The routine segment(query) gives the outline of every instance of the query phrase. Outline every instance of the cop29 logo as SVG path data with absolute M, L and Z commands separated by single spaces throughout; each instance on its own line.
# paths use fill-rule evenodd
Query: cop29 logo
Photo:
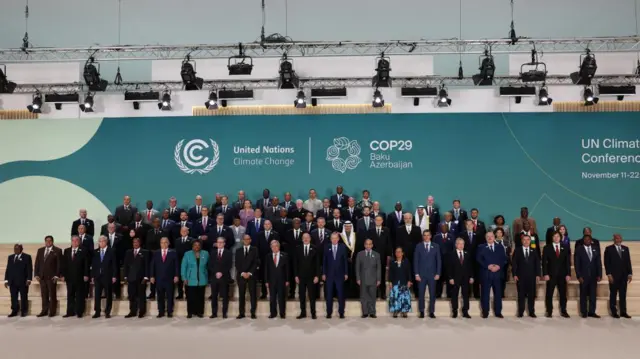
M 344 173 L 348 170 L 353 170 L 360 164 L 361 160 L 359 156 L 361 152 L 361 147 L 355 139 L 351 141 L 345 137 L 340 137 L 333 140 L 333 144 L 327 148 L 326 157 L 327 161 L 331 162 L 333 169 L 342 173 Z
M 218 163 L 220 158 L 219 147 L 217 143 L 211 139 L 209 139 L 209 144 L 207 141 L 200 139 L 194 139 L 184 144 L 185 140 L 183 139 L 176 144 L 174 151 L 174 159 L 179 169 L 187 174 L 191 174 L 195 173 L 204 174 L 208 173 L 215 168 Z M 212 157 L 205 156 L 201 153 L 210 148 L 212 152 Z

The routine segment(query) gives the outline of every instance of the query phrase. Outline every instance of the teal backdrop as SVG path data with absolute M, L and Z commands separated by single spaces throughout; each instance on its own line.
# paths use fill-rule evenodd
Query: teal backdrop
M 315 188 L 321 197 L 330 196 L 338 184 L 344 186 L 346 193 L 360 198 L 362 189 L 368 189 L 386 212 L 399 200 L 411 213 L 432 194 L 442 210 L 450 209 L 452 200 L 459 198 L 464 209 L 479 208 L 481 219 L 491 222 L 494 215 L 503 213 L 509 224 L 518 215 L 520 207 L 527 206 L 541 228 L 546 228 L 555 215 L 568 225 L 572 239 L 578 238 L 582 227 L 591 225 L 597 238 L 609 239 L 614 232 L 622 233 L 626 240 L 640 239 L 640 163 L 640 151 L 637 147 L 640 133 L 640 116 L 636 113 L 533 113 L 519 114 L 481 113 L 475 114 L 400 114 L 366 115 L 209 117 L 115 118 L 78 121 L 67 124 L 63 133 L 38 133 L 52 129 L 52 124 L 40 127 L 18 121 L 2 126 L 3 138 L 16 137 L 22 126 L 32 126 L 29 133 L 42 140 L 10 138 L 1 145 L 2 151 L 51 152 L 54 146 L 67 146 L 78 141 L 80 147 L 59 158 L 39 160 L 29 155 L 29 161 L 13 160 L 0 165 L 0 187 L 24 177 L 45 177 L 63 180 L 83 189 L 112 212 L 126 193 L 140 209 L 148 198 L 154 200 L 157 208 L 165 207 L 170 196 L 177 197 L 182 207 L 190 207 L 196 194 L 201 194 L 208 205 L 217 193 L 226 193 L 234 200 L 239 189 L 246 190 L 250 199 L 256 200 L 265 187 L 281 198 L 287 190 L 296 198 L 307 199 L 308 188 Z M 42 207 L 52 214 L 78 197 L 72 193 L 60 199 L 60 190 L 45 184 L 29 184 L 0 191 L 11 206 L 3 211 L 3 222 L 13 215 L 5 213 L 24 207 L 25 217 L 32 207 Z M 81 140 L 83 121 L 98 121 L 89 139 Z M 29 193 L 39 193 L 36 203 L 18 204 Z M 64 208 L 69 217 L 65 229 L 76 216 L 77 208 Z M 104 218 L 95 218 L 100 211 L 90 211 L 90 216 L 104 224 Z M 3 236 L 4 243 L 14 240 Z M 627 163 L 611 163 L 613 159 Z

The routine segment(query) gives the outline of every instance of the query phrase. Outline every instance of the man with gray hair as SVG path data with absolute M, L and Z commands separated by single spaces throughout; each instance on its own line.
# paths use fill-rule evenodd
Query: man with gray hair
M 72 236 L 71 243 L 71 247 L 65 249 L 64 254 L 64 258 L 62 268 L 62 275 L 65 280 L 67 291 L 67 310 L 64 318 L 75 316 L 81 319 L 85 311 L 85 300 L 87 292 L 89 288 L 88 284 L 90 272 L 90 265 L 91 251 L 85 249 L 81 246 L 81 242 L 79 236 Z
M 81 225 L 85 225 L 86 233 L 92 236 L 94 235 L 95 227 L 93 220 L 87 218 L 87 209 L 79 209 L 79 216 L 80 218 L 73 222 L 71 230 L 71 235 L 78 235 L 78 227 Z
M 374 242 L 370 239 L 366 239 L 364 244 L 365 250 L 361 251 L 357 254 L 355 272 L 357 284 L 360 286 L 360 298 L 362 310 L 362 319 L 367 317 L 376 318 L 376 298 L 377 288 L 381 282 L 381 272 L 380 268 L 381 264 L 378 253 L 372 250 Z
M 184 212 L 184 210 L 183 209 L 178 207 L 177 204 L 177 200 L 174 196 L 169 199 L 169 208 L 165 209 L 169 212 L 169 217 L 168 219 L 172 220 L 174 222 L 179 222 L 180 220 L 180 213 Z
M 289 286 L 289 258 L 287 254 L 280 251 L 280 242 L 273 240 L 270 244 L 272 253 L 267 255 L 264 259 L 265 273 L 265 281 L 269 292 L 270 304 L 270 319 L 276 318 L 279 309 L 280 316 L 283 320 L 286 316 L 286 304 L 285 300 L 286 292 L 286 287 Z
M 203 206 L 202 204 L 203 200 L 201 195 L 197 195 L 195 198 L 195 205 L 189 209 L 188 214 L 189 219 L 192 223 L 196 223 L 198 219 L 202 218 L 202 210 Z
M 453 318 L 457 318 L 458 314 L 459 298 L 458 296 L 461 291 L 463 301 L 462 312 L 464 318 L 471 318 L 468 312 L 469 308 L 469 294 L 470 286 L 474 281 L 473 268 L 474 270 L 474 259 L 469 252 L 464 250 L 465 241 L 462 237 L 455 240 L 455 250 L 449 253 L 444 262 L 448 272 L 449 283 L 452 287 L 450 292 L 452 315 Z
M 91 281 L 94 285 L 94 314 L 92 318 L 100 318 L 102 295 L 103 291 L 106 297 L 105 317 L 110 318 L 111 308 L 112 310 L 113 290 L 114 286 L 121 286 L 117 279 L 119 269 L 116 258 L 115 251 L 108 246 L 108 238 L 102 235 L 99 239 L 98 247 L 92 256 Z

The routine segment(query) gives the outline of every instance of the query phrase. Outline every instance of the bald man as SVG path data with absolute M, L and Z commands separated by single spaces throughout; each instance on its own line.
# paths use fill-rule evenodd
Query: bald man
M 93 220 L 87 218 L 87 209 L 80 209 L 79 212 L 79 219 L 78 219 L 72 223 L 71 235 L 78 235 L 78 228 L 80 225 L 84 225 L 88 235 L 93 236 L 95 231 L 95 226 Z
M 189 219 L 192 223 L 196 223 L 202 216 L 203 201 L 202 196 L 198 195 L 195 198 L 195 205 L 189 209 L 188 214 Z
M 17 316 L 19 311 L 22 317 L 27 316 L 28 310 L 28 289 L 31 283 L 33 274 L 32 259 L 30 255 L 23 252 L 23 246 L 17 243 L 14 247 L 14 253 L 8 256 L 4 279 L 4 287 L 10 289 L 11 297 L 11 312 L 8 317 L 13 317 Z M 20 301 L 17 300 L 20 296 Z
M 114 217 L 115 221 L 121 225 L 121 231 L 128 234 L 129 230 L 129 224 L 133 222 L 135 218 L 135 214 L 138 213 L 138 209 L 131 204 L 131 199 L 128 195 L 123 197 L 123 204 L 117 207 L 115 211 Z

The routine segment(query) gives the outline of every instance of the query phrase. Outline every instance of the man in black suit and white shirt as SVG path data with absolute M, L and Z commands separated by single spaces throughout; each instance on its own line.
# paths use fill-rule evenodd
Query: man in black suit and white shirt
M 101 236 L 99 240 L 99 245 L 93 255 L 91 270 L 91 281 L 94 285 L 95 290 L 94 295 L 95 300 L 94 307 L 95 312 L 92 318 L 100 318 L 102 296 L 103 290 L 106 297 L 105 317 L 109 319 L 112 307 L 112 292 L 114 286 L 121 286 L 117 280 L 119 269 L 116 258 L 115 250 L 108 246 L 109 239 L 105 236 Z
M 485 242 L 485 238 L 478 235 L 473 229 L 473 223 L 471 220 L 467 220 L 462 223 L 461 228 L 466 228 L 459 232 L 459 237 L 464 239 L 466 244 L 465 249 L 471 254 L 472 258 L 475 258 L 479 245 L 484 244 Z M 481 269 L 477 261 L 473 264 L 475 265 L 474 270 L 475 279 L 473 285 L 473 294 L 476 299 L 480 299 L 480 279 Z
M 19 311 L 22 318 L 28 315 L 28 289 L 32 281 L 33 271 L 32 259 L 30 255 L 23 253 L 23 246 L 17 243 L 14 247 L 14 254 L 8 256 L 4 279 L 5 288 L 9 288 L 11 295 L 11 312 L 8 317 L 13 317 L 17 316 Z M 20 301 L 17 300 L 19 295 Z
M 546 282 L 545 306 L 546 310 L 545 316 L 551 319 L 553 311 L 553 296 L 555 288 L 558 287 L 559 301 L 561 316 L 565 318 L 570 318 L 566 308 L 567 300 L 567 284 L 571 278 L 571 268 L 570 249 L 562 247 L 560 233 L 554 231 L 551 244 L 546 245 L 543 250 L 542 265 L 542 273 Z
M 553 220 L 553 225 L 546 230 L 546 237 L 545 235 L 546 242 L 545 240 L 546 245 L 551 245 L 553 242 L 553 237 L 554 233 L 558 232 L 559 228 L 561 224 L 561 219 L 558 217 L 554 217 Z
M 350 197 L 343 192 L 343 187 L 341 186 L 337 186 L 336 190 L 336 194 L 335 194 L 330 197 L 331 207 L 332 208 L 337 209 L 335 208 L 340 209 L 340 210 L 348 205 L 348 201 Z
M 260 199 L 256 200 L 255 207 L 256 208 L 260 208 L 263 212 L 270 206 L 271 202 L 270 194 L 270 190 L 265 188 L 263 191 L 263 195 Z
M 121 225 L 115 221 L 115 217 L 111 214 L 110 213 L 107 217 L 107 223 L 106 223 L 101 226 L 100 235 L 107 235 L 108 231 L 108 225 L 112 223 L 114 223 L 116 227 L 116 232 L 121 232 Z
M 233 204 L 234 209 L 237 214 L 243 207 L 244 209 L 244 203 L 247 199 L 248 200 L 245 194 L 245 191 L 241 190 L 239 192 L 238 190 L 238 195 L 237 199 Z
M 259 258 L 264 258 L 270 253 L 271 249 L 270 243 L 274 241 L 280 242 L 281 238 L 279 233 L 271 228 L 273 227 L 270 221 L 266 220 L 264 223 L 264 229 L 257 234 L 255 239 L 254 244 L 258 249 L 259 254 Z M 260 264 L 258 270 L 258 276 L 262 283 L 261 290 L 262 288 L 260 299 L 265 299 L 267 292 L 266 282 L 264 280 L 264 276 L 265 266 L 262 264 Z
M 288 218 L 288 212 L 286 209 L 282 208 L 280 210 L 280 215 L 276 220 L 272 220 L 273 229 L 279 233 L 285 234 L 292 226 L 292 220 Z
M 440 221 L 440 212 L 439 208 L 435 204 L 434 196 L 430 195 L 427 198 L 427 204 L 425 207 L 425 211 L 429 217 L 429 224 L 431 233 L 435 235 L 437 232 Z
M 180 227 L 180 236 L 174 240 L 175 250 L 177 258 L 179 268 L 181 268 L 181 265 L 184 254 L 192 248 L 192 242 L 196 239 L 189 236 L 189 227 Z M 182 300 L 184 297 L 184 287 L 183 282 L 180 278 L 177 284 L 177 288 L 178 294 L 176 298 L 178 300 Z M 174 294 L 170 293 L 172 295 Z
M 315 247 L 311 243 L 311 235 L 305 232 L 302 236 L 302 244 L 296 248 L 294 257 L 294 276 L 296 284 L 299 286 L 299 298 L 301 311 L 297 319 L 306 318 L 307 314 L 306 309 L 306 294 L 309 293 L 310 310 L 312 319 L 316 319 L 316 300 L 317 296 L 316 287 L 321 276 L 320 257 L 318 252 Z
M 288 254 L 289 258 L 293 258 L 295 255 L 295 250 L 302 242 L 302 238 L 304 232 L 301 227 L 301 221 L 297 218 L 293 218 L 293 228 L 289 230 L 286 234 L 282 243 L 282 251 L 287 254 Z M 296 283 L 290 283 L 289 290 L 289 299 L 294 299 L 295 295 Z M 292 265 L 288 267 L 290 270 L 289 277 L 293 277 L 294 273 L 293 274 L 294 266 Z
M 233 262 L 233 258 L 231 250 L 225 248 L 227 240 L 223 237 L 218 237 L 216 241 L 216 246 L 211 252 L 209 262 L 209 271 L 211 274 L 210 282 L 211 282 L 211 298 L 212 312 L 210 319 L 217 318 L 219 300 L 222 299 L 222 317 L 226 320 L 229 303 L 229 285 L 231 281 L 231 271 Z
M 281 208 L 282 207 L 284 208 L 288 211 L 289 211 L 295 207 L 295 203 L 292 200 L 292 196 L 290 192 L 286 192 L 284 195 L 284 201 L 279 204 Z
M 80 209 L 79 214 L 80 218 L 73 222 L 71 230 L 71 235 L 78 235 L 78 227 L 81 225 L 85 225 L 86 233 L 93 237 L 95 231 L 95 226 L 93 220 L 87 218 L 87 209 Z
M 462 313 L 464 318 L 470 319 L 471 318 L 468 312 L 469 308 L 469 298 L 470 286 L 474 281 L 474 274 L 473 274 L 475 258 L 471 257 L 470 253 L 464 250 L 465 242 L 461 237 L 455 240 L 455 249 L 448 254 L 444 262 L 447 268 L 448 278 L 448 282 L 452 287 L 450 293 L 452 313 L 452 317 L 455 318 L 458 316 L 459 294 L 461 292 L 463 300 Z
M 88 284 L 90 273 L 90 264 L 92 257 L 92 252 L 87 250 L 82 247 L 78 236 L 72 236 L 71 247 L 64 250 L 64 259 L 62 263 L 62 274 L 65 280 L 67 291 L 67 310 L 64 318 L 75 316 L 82 318 L 85 311 L 85 303 L 87 291 L 89 288 Z
M 361 218 L 357 220 L 356 227 L 356 233 L 363 238 L 367 238 L 369 232 L 374 226 L 374 219 L 370 215 L 370 208 L 366 206 L 363 208 Z
M 450 212 L 452 213 L 454 219 L 458 224 L 463 223 L 468 219 L 468 216 L 466 211 L 460 207 L 460 200 L 456 198 L 453 202 L 453 208 Z M 463 228 L 465 227 L 459 225 L 458 228 Z
M 580 283 L 580 314 L 583 319 L 589 317 L 598 319 L 600 316 L 596 314 L 597 290 L 597 283 L 601 281 L 602 277 L 602 263 L 600 251 L 592 244 L 590 235 L 586 234 L 583 238 L 583 245 L 576 246 L 574 254 L 574 266 L 578 280 Z
M 128 233 L 130 228 L 129 229 L 129 224 L 134 221 L 134 215 L 139 212 L 136 207 L 131 204 L 131 200 L 130 196 L 124 196 L 123 205 L 118 206 L 115 211 L 115 215 L 114 217 L 115 221 L 121 225 L 121 233 Z
M 215 212 L 211 212 L 217 216 L 219 214 L 223 214 L 224 221 L 223 222 L 225 226 L 230 226 L 233 224 L 233 220 L 236 214 L 236 212 L 233 207 L 229 203 L 228 196 L 224 195 L 221 198 L 221 204 L 219 207 L 215 208 Z
M 343 207 L 341 215 L 344 221 L 350 221 L 353 223 L 357 223 L 358 219 L 361 218 L 362 215 L 360 211 L 356 206 L 355 200 L 353 197 L 349 197 L 347 204 L 347 207 Z
M 536 318 L 535 309 L 535 298 L 537 287 L 541 274 L 540 258 L 537 251 L 530 248 L 531 238 L 527 235 L 522 235 L 522 248 L 517 248 L 513 255 L 512 270 L 513 277 L 517 284 L 518 300 L 518 311 L 517 316 L 522 317 L 525 311 L 525 299 L 527 304 L 529 315 L 532 318 Z
M 192 223 L 196 223 L 198 219 L 202 218 L 202 209 L 207 207 L 202 205 L 203 200 L 201 196 L 197 195 L 195 199 L 195 205 L 189 209 L 188 214 L 189 219 Z
M 209 217 L 208 208 L 203 206 L 201 209 L 201 216 L 195 223 L 193 227 L 192 234 L 193 237 L 200 240 L 202 243 L 202 250 L 209 251 L 211 250 L 214 244 L 216 236 L 211 233 L 212 229 L 214 225 L 214 221 Z
M 341 219 L 341 213 L 340 209 L 335 208 L 333 211 L 333 218 L 329 219 L 327 219 L 326 224 L 327 228 L 332 231 L 341 233 L 343 231 L 343 227 L 344 223 Z
M 380 204 L 378 201 L 374 201 L 372 205 L 372 207 L 370 213 L 371 218 L 374 219 L 380 215 L 383 219 L 383 226 L 386 227 L 386 223 L 387 217 L 385 213 L 380 210 Z
M 88 251 L 92 251 L 94 248 L 94 238 L 86 232 L 86 227 L 83 225 L 79 225 L 77 229 L 77 236 L 78 236 L 80 240 L 80 244 L 84 249 Z
M 258 271 L 257 270 L 260 263 L 258 248 L 251 246 L 251 237 L 245 233 L 242 240 L 243 246 L 236 251 L 235 256 L 236 281 L 238 285 L 238 289 L 239 295 L 238 299 L 239 303 L 239 314 L 237 319 L 241 319 L 245 317 L 245 302 L 246 292 L 248 288 L 250 299 L 250 306 L 251 319 L 256 319 L 257 295 L 257 286 L 256 284 Z
M 279 205 L 279 198 L 275 196 L 271 198 L 271 202 L 269 206 L 263 210 L 263 216 L 267 219 L 268 219 L 273 222 L 272 223 L 277 221 L 280 217 L 281 210 L 284 208 Z
M 235 243 L 235 238 L 232 230 L 228 226 L 224 225 L 224 215 L 221 213 L 215 217 L 215 222 L 211 228 L 210 227 L 210 231 L 211 241 L 215 238 L 224 238 L 225 242 L 225 248 L 230 250 L 234 247 Z
M 394 211 L 388 214 L 386 222 L 386 226 L 391 229 L 391 233 L 392 243 L 394 243 L 394 247 L 397 248 L 396 239 L 396 229 L 404 223 L 403 216 L 402 204 L 397 201 L 394 207 Z
M 150 274 L 149 275 L 151 255 L 148 251 L 141 248 L 141 242 L 139 238 L 133 238 L 133 248 L 128 250 L 125 256 L 124 265 L 124 270 L 125 282 L 127 283 L 129 304 L 130 311 L 124 318 L 131 318 L 136 316 L 143 318 L 146 312 L 146 284 L 149 280 Z
M 112 254 L 115 260 L 115 264 L 118 269 L 116 272 L 116 277 L 118 285 L 112 286 L 113 295 L 114 294 L 118 300 L 121 298 L 121 285 L 119 285 L 120 281 L 120 269 L 124 261 L 124 255 L 127 249 L 121 235 L 115 232 L 115 224 L 109 224 L 108 228 L 108 232 L 106 236 L 107 240 L 107 245 L 113 252 Z
M 632 268 L 629 247 L 622 245 L 622 236 L 619 234 L 613 234 L 613 244 L 606 247 L 604 255 L 604 265 L 606 274 L 609 282 L 610 296 L 609 302 L 611 315 L 614 318 L 622 317 L 627 319 L 632 318 L 628 315 L 626 303 L 627 284 L 631 282 L 633 273 Z M 618 292 L 619 296 L 620 311 L 618 315 L 616 301 Z
M 177 222 L 180 220 L 180 213 L 184 212 L 184 209 L 178 207 L 177 204 L 177 200 L 174 196 L 169 199 L 169 208 L 166 209 L 169 211 L 169 217 L 172 221 Z
M 265 275 L 265 281 L 269 290 L 270 304 L 270 313 L 269 320 L 276 317 L 279 309 L 280 316 L 282 319 L 286 318 L 286 304 L 285 300 L 287 288 L 289 285 L 289 258 L 287 254 L 280 251 L 280 245 L 278 241 L 271 241 L 271 247 L 272 253 L 268 254 L 264 257 Z
M 381 263 L 380 263 L 382 283 L 385 283 L 386 279 L 385 273 L 386 274 L 389 258 L 391 255 L 392 247 L 390 233 L 389 229 L 383 226 L 384 219 L 382 215 L 380 215 L 374 218 L 374 226 L 369 229 L 368 238 L 372 239 L 373 243 L 373 250 L 377 252 L 379 255 Z M 381 299 L 386 299 L 386 285 L 379 285 L 378 291 Z
M 318 210 L 316 213 L 316 218 L 320 218 L 321 217 L 326 219 L 324 220 L 328 220 L 332 218 L 333 214 L 333 209 L 331 208 L 331 204 L 330 199 L 326 198 L 322 201 L 323 205 L 322 209 Z
M 395 247 L 402 247 L 405 254 L 405 258 L 413 259 L 414 250 L 417 244 L 422 242 L 422 233 L 420 227 L 413 224 L 413 215 L 410 213 L 403 214 L 403 223 L 397 227 L 396 226 Z M 417 284 L 414 288 L 418 288 Z

